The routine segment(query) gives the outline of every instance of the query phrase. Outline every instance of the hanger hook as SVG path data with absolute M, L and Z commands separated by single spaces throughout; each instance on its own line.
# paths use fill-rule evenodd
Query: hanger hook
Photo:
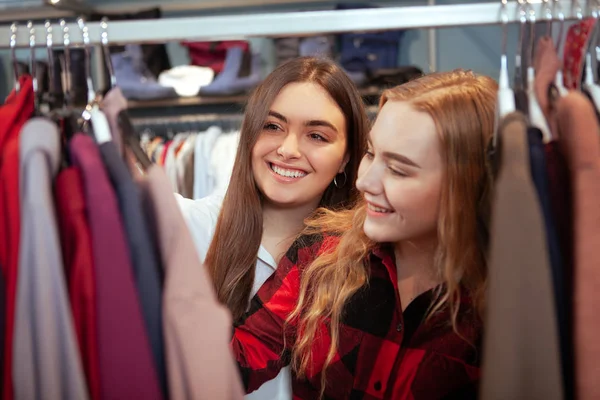
M 83 40 L 85 55 L 85 70 L 86 80 L 88 92 L 88 103 L 92 103 L 95 98 L 95 91 L 93 86 L 93 82 L 91 76 L 91 55 L 90 46 L 89 31 L 82 16 L 77 19 L 77 23 L 81 31 Z
M 558 54 L 562 45 L 563 38 L 564 32 L 564 28 L 565 16 L 561 4 L 561 0 L 554 0 L 554 6 L 555 14 L 559 22 L 559 30 L 557 39 L 555 47 Z
M 582 20 L 583 18 L 583 10 L 579 1 L 580 0 L 572 0 L 572 14 L 575 15 L 578 20 Z
M 34 101 L 36 110 L 38 105 L 37 101 L 37 97 L 39 92 L 38 80 L 37 75 L 37 69 L 35 53 L 36 39 L 35 27 L 31 19 L 27 24 L 27 28 L 29 32 L 29 37 L 30 59 L 30 71 L 32 78 L 32 83 L 34 95 Z
M 507 47 L 508 27 L 508 23 L 509 17 L 507 9 L 507 0 L 501 0 L 501 5 L 500 16 L 502 27 L 502 40 L 501 55 L 506 57 L 507 53 Z
M 109 73 L 110 77 L 110 88 L 114 88 L 117 84 L 111 57 L 110 58 L 110 53 L 108 35 L 108 19 L 105 17 L 103 17 L 100 24 L 101 28 L 101 39 L 102 47 L 104 54 L 104 56 Z
M 553 23 L 554 19 L 553 8 L 551 5 L 551 0 L 543 0 L 544 8 L 544 16 L 546 20 L 546 36 L 551 38 L 552 37 L 553 29 Z
M 527 54 L 528 58 L 528 67 L 533 67 L 534 53 L 535 33 L 536 15 L 534 7 L 529 3 L 529 0 L 527 0 L 528 8 L 528 12 L 529 18 L 528 18 L 530 26 L 529 39 L 528 50 Z
M 18 64 L 16 56 L 16 50 L 17 36 L 18 26 L 17 22 L 11 23 L 10 30 L 11 34 L 10 35 L 9 46 L 10 46 L 13 71 L 14 76 L 15 92 L 19 92 L 21 88 L 19 77 Z
M 62 71 L 64 71 L 64 75 L 62 80 L 63 84 L 63 90 L 65 97 L 65 104 L 68 105 L 70 104 L 71 80 L 71 64 L 70 49 L 71 41 L 70 36 L 69 27 L 65 20 L 61 19 L 59 23 L 62 29 L 63 37 L 64 59 L 64 66 L 61 66 Z
M 48 56 L 49 72 L 49 90 L 50 94 L 55 94 L 55 73 L 54 64 L 53 41 L 53 29 L 52 24 L 50 20 L 46 20 L 44 25 L 46 30 L 46 43 Z

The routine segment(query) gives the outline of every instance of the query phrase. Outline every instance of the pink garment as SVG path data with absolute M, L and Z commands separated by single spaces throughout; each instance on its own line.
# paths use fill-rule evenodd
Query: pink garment
M 600 208 L 597 203 L 600 198 L 600 131 L 593 106 L 583 93 L 572 92 L 557 102 L 557 118 L 561 137 L 571 175 L 573 199 L 574 287 L 574 350 L 576 398 L 580 400 L 593 400 L 600 399 L 600 365 L 598 361 L 600 357 L 600 325 L 598 318 L 598 305 L 600 301 L 600 258 L 597 253 L 600 242 Z
M 140 183 L 151 223 L 157 233 L 157 243 L 165 270 L 165 285 L 163 297 L 163 328 L 165 339 L 170 399 L 221 400 L 242 400 L 243 393 L 238 370 L 233 358 L 229 345 L 232 332 L 232 322 L 228 310 L 218 303 L 209 277 L 200 261 L 192 239 L 171 189 L 170 182 L 161 167 L 154 165 L 148 169 L 146 179 Z
M 118 121 L 118 116 L 121 111 L 127 109 L 127 101 L 123 95 L 121 90 L 119 87 L 115 87 L 107 93 L 102 102 L 102 108 L 108 120 L 113 140 L 116 145 L 119 154 L 123 156 L 123 142 L 122 133 Z

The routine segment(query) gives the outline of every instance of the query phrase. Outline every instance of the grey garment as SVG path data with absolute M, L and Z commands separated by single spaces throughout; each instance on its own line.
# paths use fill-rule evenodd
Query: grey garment
M 491 233 L 488 294 L 486 312 L 481 391 L 481 400 L 538 400 L 563 400 L 563 382 L 561 372 L 557 313 L 543 217 L 530 171 L 530 161 L 526 118 L 520 113 L 512 113 L 501 122 L 499 128 L 499 140 L 502 160 L 496 184 L 492 218 Z
M 115 144 L 110 141 L 99 146 L 101 155 L 112 185 L 116 193 L 128 243 L 129 252 L 142 313 L 153 356 L 155 366 L 163 394 L 167 394 L 166 371 L 164 357 L 162 326 L 162 305 L 161 272 L 157 250 L 151 237 L 147 222 L 143 214 L 142 203 L 139 191 L 122 157 L 118 154 Z
M 84 400 L 89 398 L 68 297 L 52 188 L 53 180 L 59 169 L 60 157 L 60 136 L 57 126 L 46 118 L 33 118 L 23 126 L 20 136 L 20 174 L 21 228 L 13 349 L 14 353 L 13 364 L 14 396 L 15 400 L 47 399 L 52 400 Z
M 127 101 L 123 95 L 121 90 L 118 86 L 110 90 L 103 99 L 101 107 L 107 118 L 109 123 L 112 137 L 117 148 L 118 154 L 123 155 L 123 142 L 122 133 L 118 121 L 119 113 L 127 108 Z

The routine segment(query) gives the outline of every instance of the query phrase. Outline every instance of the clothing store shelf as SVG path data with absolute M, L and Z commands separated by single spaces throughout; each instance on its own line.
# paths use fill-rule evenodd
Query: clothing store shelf
M 504 15 L 507 22 L 518 22 L 518 2 L 512 1 L 506 5 L 506 14 L 502 13 L 500 1 L 480 3 L 445 5 L 397 7 L 367 9 L 263 13 L 254 13 L 239 15 L 169 18 L 154 20 L 116 21 L 108 23 L 108 38 L 111 44 L 140 43 L 148 43 L 197 40 L 202 41 L 232 40 L 256 37 L 304 36 L 345 32 L 390 30 L 500 24 Z M 571 0 L 558 0 L 565 15 L 565 19 L 576 19 L 578 12 L 587 9 L 586 0 L 579 1 L 581 10 L 571 7 Z M 91 44 L 100 44 L 102 39 L 102 29 L 100 22 L 89 22 L 87 26 Z M 30 33 L 22 23 L 17 32 L 17 47 L 27 47 L 30 43 Z M 82 32 L 75 23 L 69 24 L 71 45 L 83 44 Z M 43 24 L 36 24 L 35 28 L 36 46 L 45 46 L 46 30 Z M 535 13 L 537 22 L 545 19 L 541 0 L 532 0 L 538 3 L 527 2 Z M 10 26 L 5 25 L 0 27 L 0 38 L 7 38 L 0 42 L 0 47 L 9 48 Z M 63 43 L 62 33 L 58 26 L 53 31 L 53 44 Z
M 213 105 L 244 104 L 248 101 L 248 94 L 239 94 L 241 95 L 229 96 L 205 96 L 168 99 L 144 100 L 128 100 L 128 109 L 139 109 L 162 108 Z M 371 98 L 376 97 L 378 99 L 382 91 L 380 88 L 371 87 L 367 88 L 359 89 L 361 95 L 365 98 L 369 97 Z
M 128 108 L 131 109 L 156 108 L 190 106 L 201 105 L 234 104 L 238 104 L 246 102 L 249 96 L 245 95 L 238 95 L 236 96 L 222 96 L 200 97 L 192 97 L 169 99 L 143 100 L 128 100 Z
M 243 8 L 262 7 L 299 6 L 306 7 L 307 4 L 316 5 L 323 3 L 323 0 L 204 0 L 200 1 L 196 0 L 171 0 L 167 2 L 160 0 L 144 1 L 144 8 L 148 9 L 155 7 L 160 8 L 162 12 L 185 12 L 196 11 L 233 10 Z M 98 6 L 96 11 L 109 13 L 132 12 L 139 11 L 140 5 L 139 1 L 124 0 L 120 1 L 122 2 Z

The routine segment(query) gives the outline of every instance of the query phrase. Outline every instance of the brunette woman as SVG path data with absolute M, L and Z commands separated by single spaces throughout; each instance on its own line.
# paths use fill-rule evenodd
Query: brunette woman
M 486 145 L 493 132 L 496 86 L 492 79 L 463 71 L 427 75 L 385 92 L 381 100 L 379 114 L 369 136 L 368 149 L 361 162 L 357 184 L 362 196 L 354 210 L 342 212 L 322 211 L 282 259 L 276 272 L 260 289 L 242 323 L 236 327 L 232 344 L 246 388 L 250 392 L 275 375 L 282 366 L 291 362 L 293 369 L 293 396 L 299 399 L 415 399 L 470 398 L 476 396 L 480 360 L 481 318 L 486 280 L 486 224 L 491 182 L 486 167 Z
M 226 193 L 194 201 L 179 197 L 179 202 L 200 254 L 210 272 L 219 300 L 228 306 L 235 321 L 247 311 L 250 299 L 277 267 L 277 263 L 305 226 L 303 220 L 319 207 L 342 209 L 349 206 L 356 197 L 355 184 L 359 162 L 365 149 L 368 122 L 361 97 L 354 85 L 344 72 L 332 61 L 316 58 L 298 58 L 279 67 L 271 73 L 250 97 L 241 129 L 239 146 L 231 179 Z M 291 399 L 289 373 L 286 369 L 274 380 L 263 386 L 252 398 L 264 400 L 276 399 L 287 400 Z

